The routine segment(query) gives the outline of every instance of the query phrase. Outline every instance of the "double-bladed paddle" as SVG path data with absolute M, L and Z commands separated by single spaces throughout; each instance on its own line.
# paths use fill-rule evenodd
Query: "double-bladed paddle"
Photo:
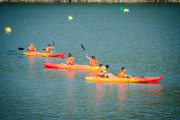
M 86 52 L 84 46 L 81 44 L 82 47 L 86 54 L 88 53 Z
M 20 48 L 19 46 L 18 50 L 24 50 L 26 48 Z
M 23 48 L 19 47 L 18 50 L 25 50 L 26 48 Z M 41 50 L 45 50 L 47 49 L 43 49 Z M 39 50 L 38 48 L 37 50 Z M 27 49 L 27 50 L 28 50 L 29 49 Z

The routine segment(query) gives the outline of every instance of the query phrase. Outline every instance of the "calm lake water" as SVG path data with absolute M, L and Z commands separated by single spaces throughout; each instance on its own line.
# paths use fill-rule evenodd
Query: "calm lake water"
M 180 119 L 180 3 L 157 3 L 119 4 L 95 3 L 91 4 L 69 3 L 64 4 L 32 3 L 0 3 L 0 84 L 0 119 Z M 99 62 L 105 65 L 108 64 L 110 67 L 109 71 L 116 75 L 124 65 L 127 69 L 127 73 L 131 75 L 140 76 L 163 76 L 163 79 L 157 84 L 140 84 L 102 83 L 85 81 L 85 76 L 94 76 L 95 71 L 66 70 L 48 69 L 43 66 L 42 62 L 57 63 L 64 63 L 64 60 L 59 58 L 37 57 L 30 57 L 23 55 L 23 51 L 18 51 L 18 47 L 28 48 L 31 41 L 36 48 L 43 49 L 49 44 L 55 43 L 55 52 L 64 52 L 72 54 L 75 59 L 75 64 L 88 64 L 89 62 L 81 46 L 82 43 L 90 57 L 94 55 Z M 129 13 L 120 12 L 120 6 L 130 9 Z M 9 35 L 5 31 L 5 27 L 11 27 L 12 31 Z M 73 16 L 73 20 L 68 20 L 68 15 Z

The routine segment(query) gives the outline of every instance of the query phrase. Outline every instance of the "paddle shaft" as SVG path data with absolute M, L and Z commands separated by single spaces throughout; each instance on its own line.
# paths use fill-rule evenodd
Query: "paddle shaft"
M 86 51 L 85 50 L 84 46 L 81 44 L 81 45 L 88 57 L 89 60 L 89 57 Z M 93 64 L 93 61 L 92 62 Z
M 87 55 L 87 52 L 86 52 L 84 47 L 81 43 L 81 46 Z
M 53 41 L 53 45 L 54 51 L 52 52 L 55 52 L 54 43 Z
M 18 50 L 23 50 L 27 49 L 28 50 L 27 48 L 23 48 L 19 47 Z M 43 49 L 41 50 L 45 50 L 47 49 Z M 40 49 L 35 49 L 38 50 Z

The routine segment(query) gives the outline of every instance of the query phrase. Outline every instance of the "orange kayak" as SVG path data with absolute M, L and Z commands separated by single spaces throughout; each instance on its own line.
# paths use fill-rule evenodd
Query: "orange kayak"
M 89 81 L 104 82 L 118 82 L 133 83 L 157 83 L 161 80 L 163 76 L 158 76 L 160 77 L 141 77 L 143 78 L 139 77 L 125 78 L 104 78 L 90 77 L 85 77 L 85 80 Z
M 84 70 L 98 70 L 99 68 L 99 66 L 95 67 L 93 67 L 89 65 L 69 65 L 59 64 L 45 63 L 46 62 L 43 63 L 45 67 L 50 68 L 63 69 L 71 69 Z M 104 66 L 104 71 L 106 69 Z
M 62 53 L 47 53 L 35 52 L 31 53 L 27 52 L 22 53 L 25 55 L 32 56 L 37 56 L 50 57 L 64 57 L 65 53 L 66 52 Z

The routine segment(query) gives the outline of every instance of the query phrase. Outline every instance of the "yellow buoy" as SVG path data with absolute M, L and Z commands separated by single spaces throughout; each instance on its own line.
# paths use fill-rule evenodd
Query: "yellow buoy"
M 10 31 L 11 33 L 11 28 L 9 27 L 6 28 L 5 26 L 5 31 L 9 33 Z
M 68 16 L 68 19 L 71 20 L 74 18 L 72 16 Z
M 129 9 L 125 8 L 127 9 L 124 9 L 124 12 L 129 12 Z

